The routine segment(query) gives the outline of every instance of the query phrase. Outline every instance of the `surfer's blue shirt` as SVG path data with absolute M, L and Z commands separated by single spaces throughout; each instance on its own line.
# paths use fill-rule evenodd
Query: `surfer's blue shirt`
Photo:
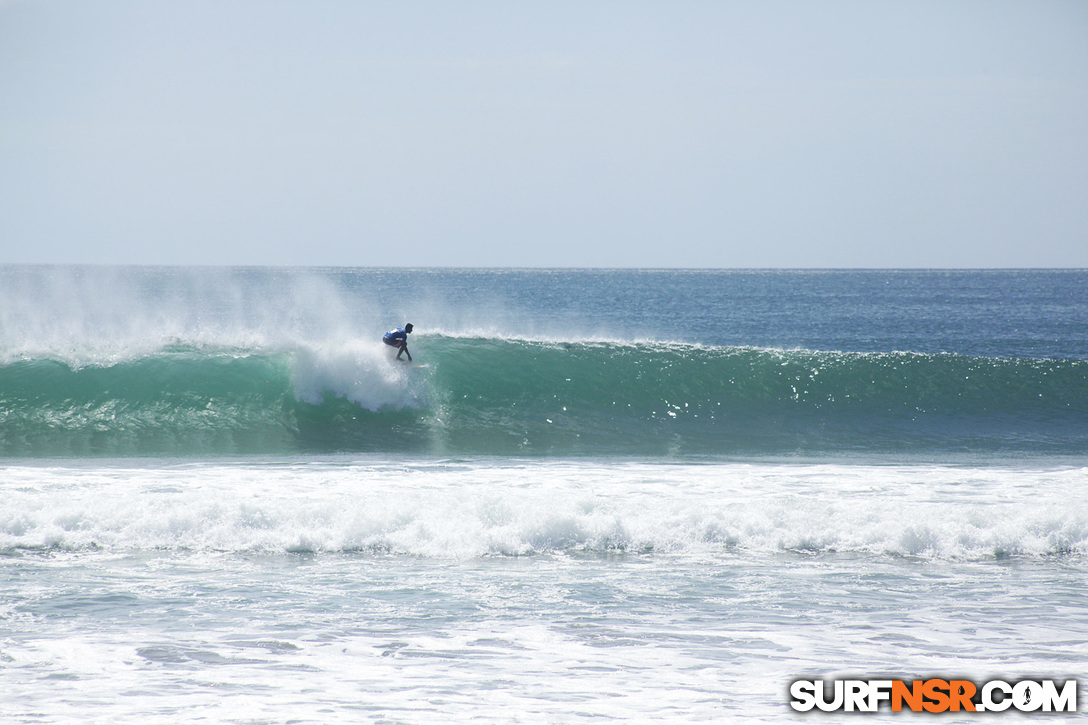
M 383 343 L 387 345 L 398 349 L 397 360 L 400 360 L 402 355 L 407 355 L 408 360 L 411 361 L 412 357 L 407 348 L 407 337 L 413 326 L 409 323 L 402 328 L 397 328 L 386 333 L 383 337 Z
M 408 333 L 404 328 L 398 328 L 388 332 L 383 336 L 383 340 L 388 344 L 394 344 L 393 341 L 406 341 Z

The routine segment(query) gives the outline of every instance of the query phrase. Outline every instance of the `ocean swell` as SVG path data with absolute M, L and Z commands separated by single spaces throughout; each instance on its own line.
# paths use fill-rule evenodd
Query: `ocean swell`
M 379 345 L 358 342 L 237 349 L 174 345 L 129 359 L 81 366 L 55 359 L 26 357 L 0 365 L 0 455 L 19 457 L 86 455 L 174 455 L 327 452 L 424 452 L 440 454 L 679 456 L 961 452 L 1080 454 L 1088 445 L 1088 362 L 1077 360 L 990 358 L 901 352 L 854 353 L 697 346 L 668 343 L 562 342 L 434 335 L 412 349 L 425 368 L 396 364 Z

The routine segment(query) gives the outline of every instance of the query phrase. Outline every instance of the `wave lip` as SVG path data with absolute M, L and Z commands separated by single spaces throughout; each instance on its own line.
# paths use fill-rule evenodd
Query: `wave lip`
M 254 453 L 403 452 L 436 454 L 681 456 L 891 453 L 947 453 L 1081 455 L 1088 449 L 1088 360 L 971 357 L 949 354 L 827 352 L 698 346 L 652 342 L 570 342 L 431 335 L 412 350 L 431 365 L 423 369 L 393 364 L 380 346 L 354 342 L 262 347 L 219 347 L 176 342 L 156 352 L 112 363 L 78 366 L 52 359 L 19 359 L 0 366 L 0 456 L 127 455 L 201 456 Z

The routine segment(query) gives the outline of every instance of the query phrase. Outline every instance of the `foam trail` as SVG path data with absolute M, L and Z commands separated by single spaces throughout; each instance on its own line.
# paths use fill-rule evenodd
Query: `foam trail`
M 323 346 L 319 348 L 301 347 L 295 350 L 292 368 L 291 385 L 297 400 L 318 406 L 329 396 L 340 397 L 352 402 L 369 411 L 376 412 L 384 408 L 398 409 L 423 407 L 428 391 L 420 382 L 425 376 L 409 374 L 409 369 L 393 363 L 388 350 L 380 348 L 372 343 L 355 341 L 339 346 Z

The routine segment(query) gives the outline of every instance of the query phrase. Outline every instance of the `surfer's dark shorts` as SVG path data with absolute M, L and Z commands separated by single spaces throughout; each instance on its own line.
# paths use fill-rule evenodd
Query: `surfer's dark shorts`
M 399 339 L 387 338 L 383 338 L 383 342 L 388 345 L 394 347 L 399 347 L 403 345 L 406 341 Z

